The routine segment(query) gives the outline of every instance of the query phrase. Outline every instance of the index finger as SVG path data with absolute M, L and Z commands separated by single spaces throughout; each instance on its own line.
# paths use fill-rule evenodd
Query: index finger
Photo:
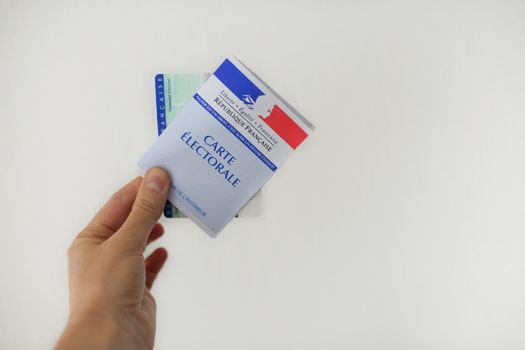
M 136 197 L 142 178 L 137 176 L 135 179 L 131 181 L 116 192 L 111 197 L 93 218 L 83 231 L 82 230 L 76 238 L 93 238 L 101 243 L 113 235 L 123 224 L 131 211 L 133 203 Z

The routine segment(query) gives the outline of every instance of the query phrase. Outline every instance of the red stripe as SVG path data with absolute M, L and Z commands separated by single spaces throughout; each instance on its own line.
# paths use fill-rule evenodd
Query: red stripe
M 296 123 L 281 109 L 275 104 L 269 115 L 265 118 L 259 115 L 260 118 L 283 139 L 288 145 L 295 150 L 304 140 L 307 136 L 303 129 Z

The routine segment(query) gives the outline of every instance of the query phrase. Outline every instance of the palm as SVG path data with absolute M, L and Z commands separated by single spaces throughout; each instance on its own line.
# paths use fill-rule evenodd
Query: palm
M 69 260 L 71 319 L 84 321 L 83 332 L 87 334 L 89 330 L 85 326 L 86 320 L 92 320 L 113 337 L 120 349 L 149 349 L 153 347 L 155 331 L 156 304 L 150 290 L 157 275 L 167 258 L 167 251 L 160 247 L 145 259 L 143 254 L 147 245 L 163 235 L 163 227 L 157 223 L 167 196 L 169 176 L 158 169 L 152 181 L 159 182 L 161 176 L 163 185 L 158 183 L 153 187 L 145 185 L 141 178 L 137 178 L 124 187 L 111 198 L 82 232 L 77 237 L 68 251 Z M 64 340 L 64 348 L 72 348 L 65 345 L 81 338 L 73 336 Z M 87 341 L 96 342 L 96 338 L 88 337 Z

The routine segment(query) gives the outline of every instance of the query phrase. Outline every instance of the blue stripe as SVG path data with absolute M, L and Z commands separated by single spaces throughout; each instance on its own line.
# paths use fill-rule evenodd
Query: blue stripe
M 163 74 L 157 74 L 155 77 L 155 83 L 156 105 L 157 120 L 158 136 L 167 128 L 166 121 L 166 115 L 164 99 L 165 99 L 164 88 L 164 79 Z
M 255 103 L 260 96 L 265 94 L 227 58 L 217 69 L 214 74 L 217 78 L 245 104 L 251 109 L 253 104 Z
M 157 120 L 158 136 L 166 129 L 166 122 L 165 105 L 162 99 L 165 98 L 164 93 L 164 79 L 163 74 L 157 74 L 155 77 L 155 83 L 156 105 Z M 164 207 L 164 213 L 165 217 L 170 218 L 174 217 L 173 212 L 174 206 L 167 200 Z
M 196 93 L 193 97 L 203 108 L 218 121 L 227 129 L 253 153 L 271 170 L 274 171 L 277 169 L 276 165 L 274 164 L 261 152 L 236 129 L 224 118 L 203 99 L 200 95 Z

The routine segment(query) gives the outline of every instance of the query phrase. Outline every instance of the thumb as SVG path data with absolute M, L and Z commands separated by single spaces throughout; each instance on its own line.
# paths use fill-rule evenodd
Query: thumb
M 134 202 L 132 208 L 131 212 L 126 220 L 117 234 L 122 239 L 130 242 L 130 248 L 139 250 L 143 252 L 147 242 L 148 235 L 160 217 L 167 199 L 170 180 L 169 174 L 164 170 L 160 168 L 152 168 L 146 174 L 141 184 Z

